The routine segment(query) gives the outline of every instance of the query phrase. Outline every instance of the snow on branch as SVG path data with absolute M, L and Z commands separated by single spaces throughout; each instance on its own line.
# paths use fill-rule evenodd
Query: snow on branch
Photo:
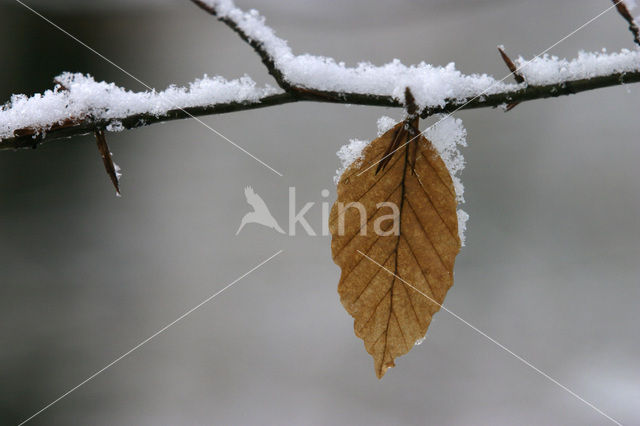
M 525 79 L 519 83 L 507 83 L 485 74 L 464 74 L 451 63 L 445 66 L 436 66 L 422 62 L 416 65 L 405 65 L 397 59 L 379 67 L 365 61 L 352 68 L 331 58 L 307 54 L 295 55 L 285 40 L 278 37 L 256 10 L 246 12 L 236 8 L 232 0 L 191 0 L 227 25 L 255 50 L 280 87 L 281 91 L 269 86 L 258 87 L 248 75 L 231 81 L 218 77 L 204 77 L 193 82 L 187 88 L 172 86 L 163 91 L 132 92 L 111 83 L 97 82 L 90 76 L 67 73 L 57 77 L 54 89 L 30 96 L 15 95 L 0 110 L 0 149 L 37 146 L 40 141 L 91 133 L 98 129 L 117 131 L 170 120 L 251 109 L 302 101 L 308 101 L 393 107 L 403 107 L 405 89 L 409 87 L 423 116 L 464 109 L 499 106 L 530 100 L 571 94 L 592 89 L 640 81 L 640 50 L 627 50 L 611 53 L 605 51 L 593 53 L 581 52 L 577 58 L 568 60 L 546 55 L 528 62 L 522 58 L 517 58 L 518 74 Z
M 261 57 L 266 58 L 288 86 L 327 94 L 355 94 L 384 96 L 403 101 L 406 87 L 410 87 L 420 109 L 429 106 L 443 105 L 447 99 L 460 99 L 472 97 L 484 91 L 488 94 L 499 93 L 514 87 L 502 83 L 487 75 L 463 75 L 452 62 L 445 67 L 434 66 L 423 62 L 417 65 L 406 66 L 396 59 L 382 66 L 376 66 L 368 62 L 361 62 L 355 67 L 350 67 L 332 58 L 307 54 L 295 55 L 288 45 L 286 41 L 276 36 L 274 31 L 265 24 L 265 19 L 255 10 L 245 12 L 235 7 L 231 0 L 191 0 L 217 17 L 223 22 L 229 25 L 245 39 L 253 42 Z
M 9 102 L 0 111 L 0 138 L 4 139 L 15 135 L 16 130 L 28 128 L 39 129 L 45 132 L 57 124 L 58 128 L 63 127 L 65 122 L 75 123 L 77 119 L 101 120 L 109 123 L 106 130 L 118 130 L 122 128 L 118 121 L 127 117 L 143 115 L 161 116 L 174 109 L 195 107 L 212 104 L 255 102 L 266 96 L 274 94 L 276 89 L 269 86 L 260 89 L 253 80 L 247 76 L 229 81 L 219 77 L 210 78 L 206 76 L 191 83 L 188 88 L 171 86 L 162 92 L 132 92 L 119 87 L 112 83 L 96 82 L 93 77 L 80 74 L 65 73 L 55 78 L 56 86 L 51 90 L 28 97 L 24 95 L 14 95 Z

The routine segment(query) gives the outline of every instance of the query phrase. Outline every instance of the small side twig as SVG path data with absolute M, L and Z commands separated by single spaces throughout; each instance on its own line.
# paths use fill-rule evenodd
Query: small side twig
M 242 40 L 251 46 L 261 59 L 268 71 L 273 77 L 281 88 L 287 92 L 291 92 L 295 91 L 291 84 L 285 79 L 284 74 L 277 66 L 274 59 L 265 48 L 263 44 L 260 41 L 250 38 L 233 20 L 223 16 L 219 16 L 218 11 L 212 6 L 200 0 L 190 0 L 195 4 L 225 24 L 240 36 Z
M 634 37 L 634 42 L 640 46 L 640 30 L 624 1 L 622 0 L 612 0 L 616 7 L 619 13 L 627 22 L 629 26 L 629 30 L 630 30 Z
M 508 68 L 512 74 L 517 83 L 524 83 L 525 81 L 524 77 L 519 73 L 516 66 L 506 53 L 503 46 L 497 46 L 498 50 L 503 60 Z
M 237 22 L 228 17 L 220 16 L 216 7 L 201 0 L 190 0 L 196 5 L 222 22 L 239 35 L 242 40 L 251 46 L 261 59 L 269 74 L 273 77 L 280 88 L 293 97 L 302 100 L 316 100 L 332 102 L 341 102 L 341 97 L 329 92 L 311 89 L 298 86 L 290 83 L 285 77 L 284 71 L 280 69 L 276 63 L 275 58 L 270 54 L 261 41 L 252 38 L 239 26 Z
M 521 84 L 525 82 L 525 78 L 518 71 L 518 69 L 514 63 L 509 57 L 504 50 L 504 46 L 498 46 L 498 50 L 501 56 L 507 67 L 510 71 L 517 83 Z M 516 107 L 520 102 L 513 102 L 506 105 L 505 113 L 509 111 Z

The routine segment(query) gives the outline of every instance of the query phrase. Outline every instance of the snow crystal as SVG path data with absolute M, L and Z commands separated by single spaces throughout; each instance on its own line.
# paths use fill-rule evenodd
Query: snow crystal
M 458 208 L 457 212 L 458 224 L 458 231 L 460 240 L 462 246 L 465 246 L 466 238 L 465 234 L 467 229 L 467 223 L 470 216 L 463 210 Z
M 114 162 L 113 163 L 114 169 L 117 181 L 119 182 L 122 175 L 121 169 L 119 165 Z
M 452 116 L 444 116 L 440 115 L 435 117 L 437 120 L 436 124 L 429 127 L 424 131 L 424 136 L 431 141 L 436 149 L 439 153 L 448 169 L 453 181 L 457 200 L 460 204 L 464 202 L 464 188 L 458 175 L 463 170 L 465 165 L 464 159 L 458 147 L 467 147 L 466 139 L 467 133 L 460 119 L 453 118 Z
M 377 136 L 379 137 L 398 123 L 398 121 L 390 117 L 386 116 L 381 116 L 377 121 Z
M 117 86 L 112 83 L 98 82 L 91 76 L 78 73 L 64 73 L 55 79 L 67 90 L 51 90 L 28 97 L 24 95 L 12 95 L 10 102 L 0 108 L 0 139 L 13 136 L 15 130 L 25 128 L 34 128 L 45 132 L 53 123 L 59 123 L 70 117 L 84 117 L 88 115 L 97 119 L 113 120 L 110 131 L 118 130 L 117 120 L 134 114 L 146 114 L 161 115 L 170 110 L 183 108 L 209 105 L 219 103 L 257 101 L 262 97 L 277 92 L 273 87 L 258 88 L 253 80 L 247 76 L 230 81 L 218 76 L 212 78 L 205 76 L 190 83 L 188 87 L 171 86 L 163 91 L 133 92 Z
M 106 130 L 110 132 L 119 132 L 125 130 L 125 128 L 120 120 L 115 120 L 110 123 L 106 126 Z
M 362 159 L 362 151 L 369 143 L 369 141 L 356 139 L 351 139 L 349 144 L 343 146 L 337 151 L 337 155 L 341 162 L 341 167 L 336 170 L 336 174 L 334 177 L 334 182 L 337 186 L 341 176 L 348 167 L 355 162 Z

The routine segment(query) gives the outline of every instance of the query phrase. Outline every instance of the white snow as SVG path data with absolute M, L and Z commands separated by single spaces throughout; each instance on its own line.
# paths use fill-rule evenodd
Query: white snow
M 110 123 L 106 126 L 106 130 L 110 132 L 119 132 L 125 130 L 125 129 L 121 121 L 115 120 Z
M 379 137 L 394 126 L 394 125 L 398 123 L 398 121 L 388 116 L 381 116 L 377 121 L 377 136 Z
M 458 204 L 459 205 L 465 202 L 464 197 L 464 187 L 460 178 L 460 174 L 465 166 L 465 161 L 463 156 L 460 151 L 460 147 L 467 147 L 466 139 L 467 133 L 461 119 L 455 118 L 449 115 L 435 116 L 436 123 L 428 127 L 424 132 L 424 136 L 431 141 L 443 160 L 452 178 Z M 457 211 L 458 223 L 458 231 L 462 246 L 465 246 L 465 233 L 469 216 L 465 211 L 460 209 Z
M 465 166 L 464 158 L 460 151 L 460 147 L 466 147 L 467 132 L 461 120 L 448 115 L 435 115 L 436 122 L 423 131 L 424 136 L 431 141 L 443 160 L 452 178 L 458 204 L 464 203 L 464 187 L 460 178 L 460 174 Z M 349 144 L 343 146 L 338 150 L 337 155 L 341 162 L 341 166 L 336 172 L 333 182 L 337 185 L 341 176 L 347 168 L 351 166 L 354 162 L 361 161 L 363 149 L 371 142 L 358 139 L 351 139 Z M 459 236 L 463 247 L 465 244 L 465 233 L 469 216 L 464 210 L 457 210 Z M 377 131 L 378 137 L 395 125 L 397 121 L 390 117 L 384 116 L 377 120 Z
M 343 146 L 336 152 L 341 164 L 340 168 L 336 170 L 336 174 L 334 177 L 334 183 L 337 185 L 341 176 L 348 167 L 355 162 L 362 160 L 362 151 L 371 141 L 356 139 L 351 139 L 349 144 Z
M 464 203 L 464 188 L 460 180 L 459 175 L 465 166 L 465 161 L 458 147 L 467 147 L 466 139 L 467 133 L 460 119 L 453 118 L 452 116 L 439 115 L 435 116 L 436 124 L 428 127 L 424 132 L 424 136 L 432 142 L 434 146 L 438 151 L 448 169 L 453 181 L 458 203 Z
M 15 130 L 25 128 L 33 128 L 45 131 L 53 124 L 61 122 L 69 118 L 90 116 L 100 119 L 113 120 L 106 130 L 113 131 L 121 130 L 123 124 L 118 120 L 131 115 L 142 113 L 160 115 L 174 109 L 209 105 L 219 103 L 257 101 L 262 97 L 276 92 L 275 88 L 268 86 L 260 89 L 253 80 L 247 76 L 232 80 L 226 80 L 221 77 L 204 77 L 196 80 L 185 87 L 170 86 L 164 91 L 135 92 L 119 87 L 112 83 L 96 82 L 92 76 L 75 73 L 64 73 L 55 79 L 67 90 L 54 89 L 28 97 L 24 95 L 12 95 L 10 102 L 0 108 L 0 139 L 12 136 Z
M 265 19 L 255 10 L 245 12 L 235 7 L 231 0 L 204 0 L 218 11 L 218 16 L 231 19 L 252 39 L 259 41 L 283 73 L 286 80 L 295 85 L 322 91 L 361 93 L 394 97 L 399 100 L 404 100 L 405 87 L 410 87 L 419 107 L 444 105 L 447 99 L 464 99 L 475 96 L 484 91 L 491 93 L 500 92 L 515 85 L 500 83 L 488 75 L 466 75 L 455 69 L 455 64 L 451 63 L 444 67 L 431 65 L 423 62 L 417 65 L 403 65 L 398 58 L 382 66 L 376 66 L 368 62 L 361 62 L 355 67 L 349 67 L 344 63 L 331 58 L 307 54 L 295 55 L 285 40 L 276 36 L 274 31 L 265 24 Z
M 519 71 L 529 85 L 543 85 L 559 83 L 569 80 L 585 79 L 612 74 L 636 71 L 640 70 L 640 49 L 633 50 L 623 49 L 619 52 L 609 53 L 604 49 L 600 52 L 588 52 L 580 51 L 577 58 L 571 60 L 561 59 L 555 56 L 545 55 L 534 59 L 529 62 L 520 57 L 515 61 L 518 68 L 522 67 Z
M 467 224 L 469 217 L 468 213 L 461 209 L 457 209 L 458 227 L 458 231 L 460 240 L 462 246 L 465 246 L 466 240 L 466 236 Z
M 120 166 L 114 162 L 113 163 L 113 164 L 117 181 L 119 182 L 121 177 L 122 177 L 122 172 Z
M 450 63 L 444 67 L 431 65 L 423 62 L 417 65 L 404 65 L 397 59 L 379 67 L 367 62 L 361 62 L 355 67 L 349 67 L 335 59 L 307 54 L 295 55 L 285 40 L 279 38 L 272 29 L 265 24 L 265 19 L 255 10 L 244 12 L 234 6 L 233 0 L 204 0 L 217 10 L 219 16 L 231 19 L 252 39 L 259 41 L 283 73 L 286 80 L 292 84 L 323 91 L 362 93 L 387 96 L 403 101 L 405 88 L 410 87 L 419 107 L 442 106 L 448 99 L 464 100 L 484 95 L 518 89 L 519 85 L 503 83 L 485 74 L 466 75 L 457 70 L 454 63 Z M 638 70 L 640 66 L 640 51 L 623 50 L 610 55 L 581 53 L 577 59 L 569 61 L 547 56 L 536 59 L 527 65 L 524 72 L 529 79 L 529 84 L 552 84 L 568 79 L 576 79 L 627 71 Z M 560 76 L 550 71 L 561 71 Z M 520 66 L 526 62 L 520 58 Z

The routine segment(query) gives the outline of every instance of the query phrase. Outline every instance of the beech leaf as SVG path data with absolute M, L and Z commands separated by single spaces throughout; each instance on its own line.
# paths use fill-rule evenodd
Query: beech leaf
M 381 379 L 388 368 L 395 366 L 394 359 L 409 352 L 416 342 L 423 339 L 433 316 L 440 308 L 448 290 L 453 284 L 453 269 L 456 256 L 460 249 L 456 196 L 451 176 L 444 162 L 430 141 L 420 134 L 417 138 L 418 118 L 411 118 L 398 124 L 373 141 L 363 150 L 362 161 L 356 161 L 342 174 L 337 187 L 337 199 L 331 210 L 329 224 L 332 237 L 332 255 L 341 272 L 338 290 L 343 306 L 354 319 L 355 334 L 364 340 L 365 348 L 373 358 L 376 376 Z

